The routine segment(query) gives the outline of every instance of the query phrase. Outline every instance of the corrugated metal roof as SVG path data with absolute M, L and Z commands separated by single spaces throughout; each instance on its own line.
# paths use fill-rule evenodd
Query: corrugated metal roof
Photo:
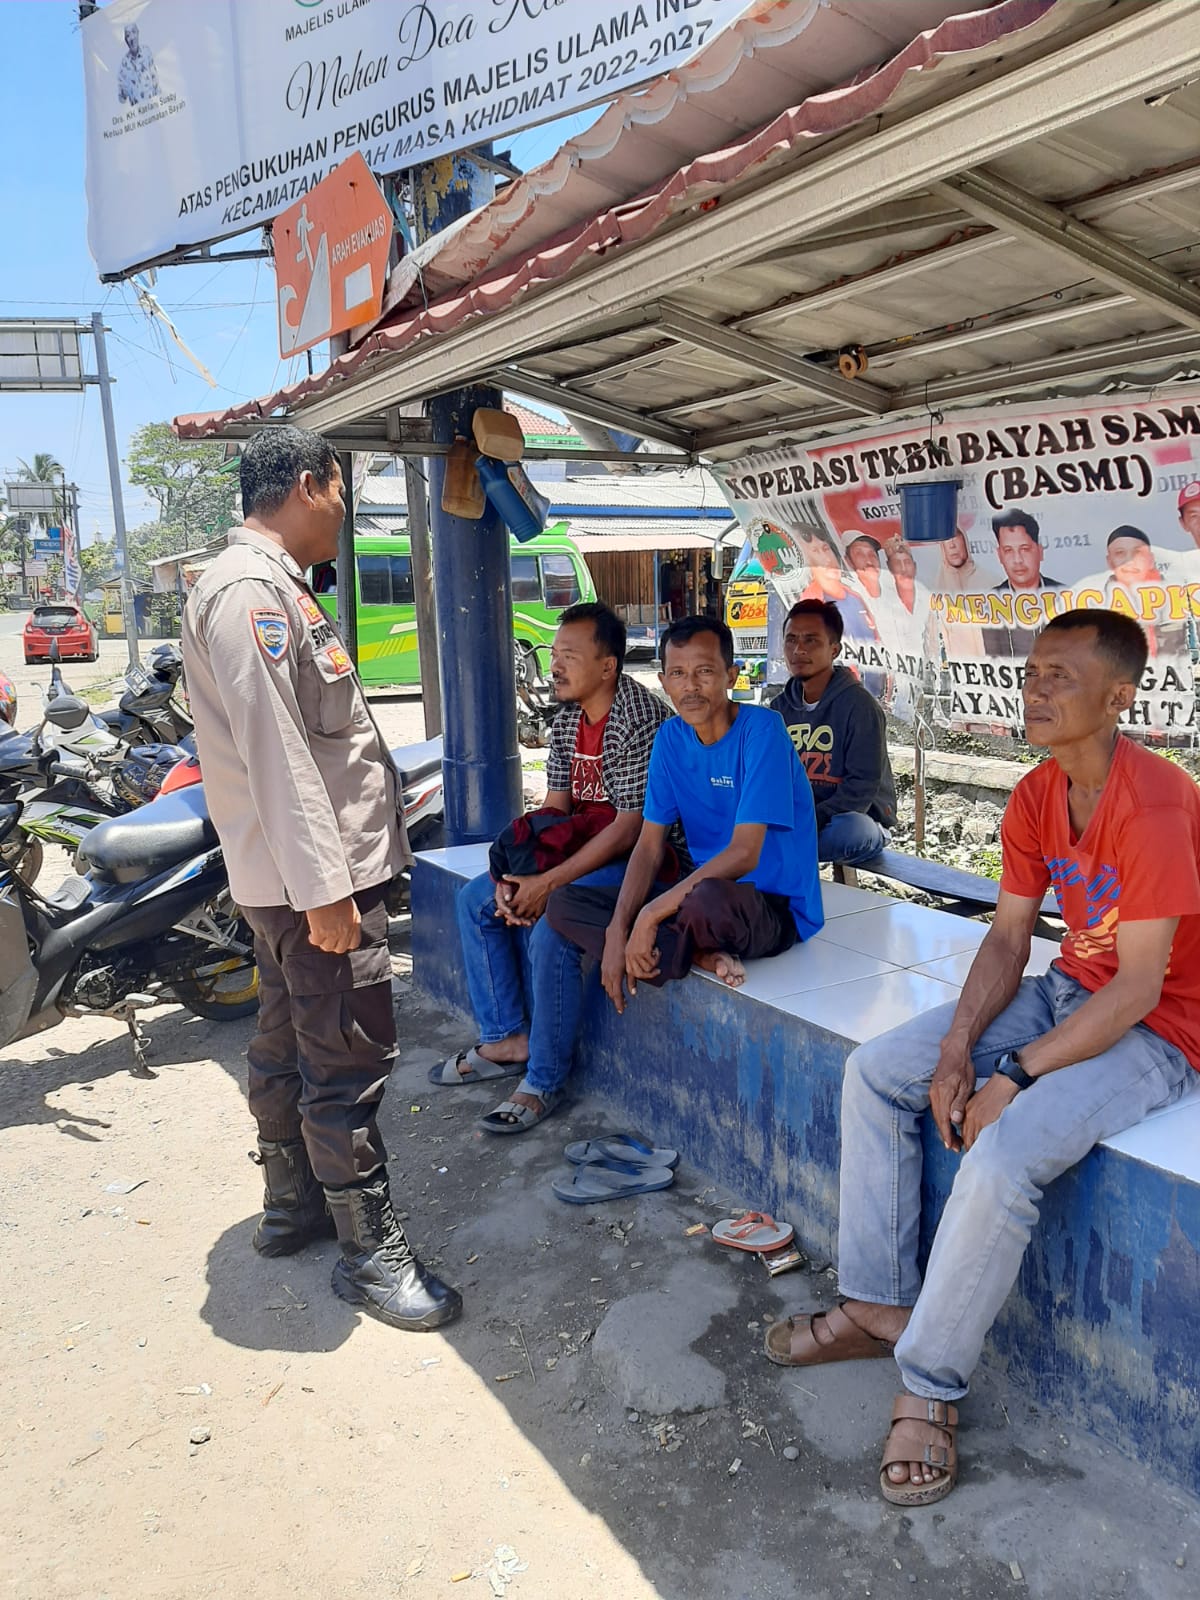
M 665 181 L 481 276 L 472 285 L 380 330 L 322 375 L 216 417 L 179 418 L 180 435 L 198 438 L 248 425 L 283 406 L 298 420 L 326 430 L 471 380 L 501 381 L 545 401 L 715 459 L 743 454 L 747 447 L 956 404 L 1194 376 L 1200 368 L 1195 216 L 1200 198 L 1200 5 L 1192 0 L 1006 0 L 992 8 L 949 19 L 875 70 L 789 107 L 752 135 L 680 164 Z M 803 74 L 805 34 L 752 58 Z M 838 377 L 839 353 L 862 350 L 870 367 L 853 380 Z M 869 9 L 850 0 L 837 9 L 863 20 Z
M 693 549 L 711 551 L 723 532 L 730 528 L 730 519 L 727 511 L 723 520 L 698 528 L 694 522 L 680 522 L 652 517 L 634 519 L 571 517 L 567 531 L 571 540 L 581 552 Z M 735 524 L 737 544 L 741 545 L 745 536 L 739 525 Z

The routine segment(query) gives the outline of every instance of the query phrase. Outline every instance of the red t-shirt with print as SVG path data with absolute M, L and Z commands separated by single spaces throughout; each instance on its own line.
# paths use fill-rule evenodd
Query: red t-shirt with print
M 1070 824 L 1066 775 L 1053 757 L 1045 760 L 1016 786 L 1002 821 L 1003 866 L 1001 888 L 1024 898 L 1040 898 L 1051 885 L 1068 928 L 1056 966 L 1093 993 L 1112 980 L 1118 969 L 1116 939 L 1119 922 L 1179 917 L 1159 1004 L 1143 1020 L 1147 1026 L 1183 1052 L 1193 1066 L 1200 1069 L 1200 789 L 1186 772 L 1120 735 L 1098 806 L 1081 837 L 1075 838 Z
M 609 714 L 594 723 L 589 723 L 586 716 L 580 715 L 575 746 L 571 761 L 571 799 L 574 807 L 607 801 L 603 772 L 603 742 Z

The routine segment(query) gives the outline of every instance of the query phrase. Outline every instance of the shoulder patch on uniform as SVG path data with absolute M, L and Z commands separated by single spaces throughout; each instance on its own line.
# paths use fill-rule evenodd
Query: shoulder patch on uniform
M 289 622 L 286 612 L 277 609 L 253 608 L 250 612 L 251 624 L 260 649 L 271 660 L 278 661 L 286 654 L 289 643 Z
M 353 664 L 345 648 L 341 644 L 332 646 L 324 652 L 326 658 L 337 675 L 341 676 L 353 672 Z
M 324 620 L 324 613 L 315 599 L 309 594 L 302 592 L 297 595 L 297 605 L 302 614 L 309 623 L 316 624 Z

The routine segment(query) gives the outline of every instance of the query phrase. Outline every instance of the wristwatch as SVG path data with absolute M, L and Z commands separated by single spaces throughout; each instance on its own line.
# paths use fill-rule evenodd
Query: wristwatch
M 1020 1090 L 1025 1090 L 1035 1083 L 1036 1079 L 1024 1070 L 1020 1063 L 1018 1052 L 1009 1050 L 1001 1055 L 994 1070 L 996 1074 L 1006 1077 Z

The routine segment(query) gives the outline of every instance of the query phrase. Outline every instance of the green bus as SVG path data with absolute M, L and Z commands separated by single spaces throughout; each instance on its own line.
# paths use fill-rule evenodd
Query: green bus
M 359 671 L 365 684 L 377 686 L 410 686 L 420 682 L 410 538 L 408 534 L 355 534 Z M 596 591 L 587 564 L 568 536 L 562 521 L 527 542 L 510 541 L 514 637 L 518 645 L 537 650 L 541 670 L 548 667 L 548 651 L 561 612 L 573 603 L 596 600 Z M 332 619 L 337 616 L 332 563 L 312 573 L 319 601 Z

